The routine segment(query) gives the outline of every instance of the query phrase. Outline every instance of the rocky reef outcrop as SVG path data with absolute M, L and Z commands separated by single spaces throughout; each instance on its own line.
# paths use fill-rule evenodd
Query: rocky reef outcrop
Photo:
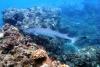
M 22 35 L 19 31 L 18 28 L 15 27 L 9 24 L 5 24 L 5 26 L 1 29 L 0 36 L 1 34 L 0 41 L 0 67 L 69 67 L 68 65 L 64 64 L 63 64 L 59 61 L 50 57 L 49 55 L 48 57 L 48 53 L 40 46 L 36 44 L 32 41 L 31 37 Z

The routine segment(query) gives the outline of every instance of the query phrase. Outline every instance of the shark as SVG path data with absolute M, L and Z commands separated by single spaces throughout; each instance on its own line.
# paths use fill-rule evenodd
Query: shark
M 24 30 L 24 33 L 38 36 L 39 35 L 41 35 L 54 38 L 57 37 L 55 38 L 60 38 L 64 39 L 71 40 L 71 44 L 75 43 L 77 39 L 76 37 L 69 37 L 68 34 L 64 34 L 54 30 L 52 30 L 49 28 L 28 28 Z

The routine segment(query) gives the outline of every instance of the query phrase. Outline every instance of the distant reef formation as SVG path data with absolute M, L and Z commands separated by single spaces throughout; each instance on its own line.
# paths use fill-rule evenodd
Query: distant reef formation
M 45 28 L 55 29 L 53 30 L 59 29 L 57 27 L 59 26 L 60 18 L 61 14 L 60 16 L 60 9 L 58 8 L 51 8 L 53 9 L 49 8 L 37 7 L 32 7 L 34 8 L 21 9 L 11 8 L 7 9 L 2 12 L 3 14 L 3 18 L 5 23 L 6 22 L 14 25 L 17 26 L 22 29 L 27 28 L 29 28 L 34 27 L 32 28 L 36 27 Z

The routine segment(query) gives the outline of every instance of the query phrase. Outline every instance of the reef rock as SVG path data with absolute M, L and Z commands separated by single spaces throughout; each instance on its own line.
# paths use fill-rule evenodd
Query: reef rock
M 59 64 L 60 65 L 55 64 L 58 62 L 58 60 L 54 60 L 50 58 L 51 57 L 47 55 L 49 54 L 44 50 L 46 49 L 44 49 L 38 45 L 34 43 L 32 39 L 30 38 L 32 37 L 22 35 L 17 28 L 12 25 L 8 24 L 5 24 L 4 27 L 3 27 L 1 32 L 3 32 L 4 36 L 1 40 L 0 38 L 0 67 L 33 67 L 31 66 L 36 67 L 59 67 L 63 64 L 59 61 Z
M 60 18 L 60 9 L 56 8 L 51 8 L 53 9 L 49 8 L 37 7 L 32 7 L 34 8 L 21 9 L 11 8 L 7 9 L 2 12 L 3 14 L 3 18 L 4 22 L 12 24 L 19 27 L 19 28 L 23 29 L 27 28 L 31 28 L 32 26 L 32 28 L 37 27 L 48 28 L 53 29 L 57 29 L 58 24 L 59 26 Z

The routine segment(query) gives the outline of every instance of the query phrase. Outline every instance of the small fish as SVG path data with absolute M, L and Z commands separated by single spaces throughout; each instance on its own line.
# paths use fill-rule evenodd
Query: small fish
M 25 29 L 24 31 L 26 34 L 37 35 L 35 36 L 41 35 L 50 37 L 55 38 L 56 37 L 64 39 L 68 39 L 71 40 L 71 43 L 75 43 L 77 39 L 78 38 L 73 38 L 68 36 L 67 34 L 63 34 L 59 32 L 52 30 L 48 28 L 27 28 L 29 29 Z

